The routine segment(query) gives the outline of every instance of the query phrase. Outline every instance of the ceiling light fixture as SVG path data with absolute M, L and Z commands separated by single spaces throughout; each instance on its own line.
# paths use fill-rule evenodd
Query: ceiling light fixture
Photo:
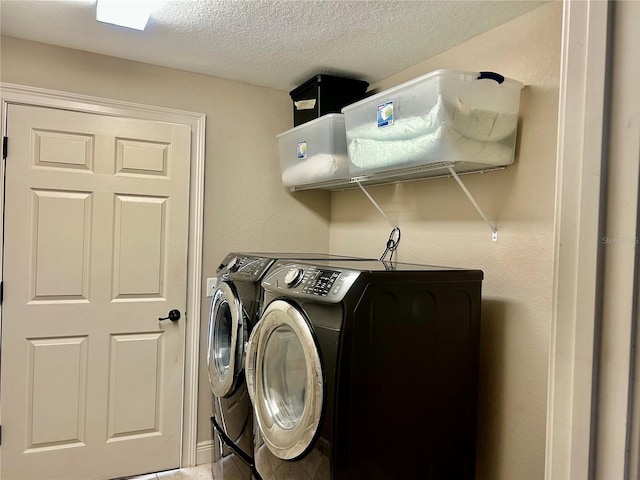
M 102 22 L 138 30 L 144 30 L 152 12 L 161 6 L 166 1 L 160 0 L 97 0 L 96 15 L 96 20 Z

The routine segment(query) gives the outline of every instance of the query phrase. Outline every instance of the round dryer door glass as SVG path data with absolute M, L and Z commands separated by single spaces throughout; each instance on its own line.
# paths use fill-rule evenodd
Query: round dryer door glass
M 307 366 L 303 348 L 295 332 L 287 325 L 281 325 L 272 331 L 265 345 L 263 365 L 262 369 L 265 403 L 273 419 L 281 428 L 289 430 L 297 426 L 304 412 L 307 380 Z
M 244 346 L 243 317 L 239 299 L 233 286 L 224 282 L 217 287 L 212 300 L 209 322 L 208 345 L 208 353 L 207 362 L 209 378 L 213 393 L 219 397 L 225 397 L 232 394 L 237 384 L 243 365 L 242 358 Z
M 214 359 L 217 371 L 223 376 L 227 374 L 230 365 L 231 353 L 232 331 L 233 326 L 231 311 L 228 302 L 225 298 L 218 306 L 216 317 L 214 324 L 213 341 L 214 355 Z
M 247 383 L 251 392 L 256 422 L 261 436 L 271 453 L 282 460 L 292 460 L 306 454 L 319 434 L 324 404 L 324 378 L 319 348 L 311 325 L 303 312 L 293 303 L 278 299 L 268 305 L 254 329 L 249 343 L 246 361 Z

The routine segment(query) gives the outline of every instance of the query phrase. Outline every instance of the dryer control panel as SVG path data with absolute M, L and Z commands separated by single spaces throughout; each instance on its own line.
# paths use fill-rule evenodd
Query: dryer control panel
M 257 281 L 261 278 L 269 267 L 270 267 L 274 260 L 270 258 L 241 255 L 229 255 L 225 260 L 222 267 L 226 269 L 225 275 L 232 280 Z
M 351 270 L 320 267 L 303 264 L 290 263 L 278 266 L 267 274 L 262 283 L 263 289 L 294 298 L 307 298 L 329 303 L 340 303 L 361 272 Z

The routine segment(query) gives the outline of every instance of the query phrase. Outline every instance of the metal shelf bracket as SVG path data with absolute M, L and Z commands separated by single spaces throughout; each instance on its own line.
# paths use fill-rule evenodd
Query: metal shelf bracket
M 401 233 L 400 228 L 394 223 L 390 219 L 361 183 L 356 180 L 355 182 L 362 191 L 379 212 L 387 221 L 391 225 L 392 229 L 388 240 L 386 244 L 386 248 L 379 260 L 386 261 L 387 254 L 391 254 L 388 261 L 392 262 L 395 251 L 398 247 L 400 241 Z
M 397 228 L 397 225 L 389 219 L 389 218 L 378 204 L 360 182 L 361 181 L 357 181 L 355 182 L 362 191 L 370 201 L 391 226 L 393 228 Z
M 467 197 L 489 227 L 492 233 L 492 241 L 497 243 L 498 237 L 498 232 L 496 227 L 490 221 L 487 216 L 475 200 L 458 175 L 455 171 L 453 167 L 447 167 L 451 175 L 457 182 Z

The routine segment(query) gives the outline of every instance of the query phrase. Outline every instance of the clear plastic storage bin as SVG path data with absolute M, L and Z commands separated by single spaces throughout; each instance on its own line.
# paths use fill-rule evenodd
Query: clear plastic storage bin
M 282 174 L 282 184 L 287 187 L 292 187 L 345 179 L 349 177 L 344 114 L 328 114 L 294 128 L 277 136 Z
M 345 120 L 350 176 L 354 177 L 420 166 L 428 167 L 443 162 L 454 162 L 456 171 L 469 171 L 513 164 L 518 117 L 521 83 L 492 72 L 468 72 L 445 70 L 437 70 L 343 108 Z

